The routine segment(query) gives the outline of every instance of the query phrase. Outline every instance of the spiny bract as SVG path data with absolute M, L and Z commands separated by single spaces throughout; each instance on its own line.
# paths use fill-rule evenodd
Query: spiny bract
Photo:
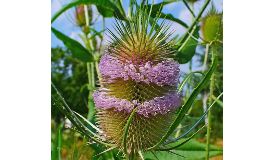
M 165 134 L 176 116 L 175 112 L 181 104 L 181 95 L 176 92 L 176 87 L 179 82 L 179 63 L 171 58 L 174 52 L 171 49 L 173 42 L 167 41 L 172 32 L 168 32 L 169 26 L 162 22 L 156 31 L 153 30 L 157 25 L 158 18 L 155 19 L 150 30 L 148 29 L 149 23 L 148 15 L 146 10 L 138 10 L 134 17 L 129 21 L 123 22 L 116 20 L 115 29 L 120 37 L 117 36 L 109 30 L 111 43 L 108 49 L 102 57 L 99 64 L 100 80 L 101 87 L 98 91 L 94 91 L 93 96 L 98 113 L 96 114 L 97 122 L 102 131 L 101 135 L 103 139 L 117 145 L 122 151 L 123 147 L 123 135 L 127 121 L 133 110 L 137 107 L 137 109 L 130 124 L 127 137 L 127 152 L 130 154 L 136 154 L 140 151 L 144 151 L 158 143 Z

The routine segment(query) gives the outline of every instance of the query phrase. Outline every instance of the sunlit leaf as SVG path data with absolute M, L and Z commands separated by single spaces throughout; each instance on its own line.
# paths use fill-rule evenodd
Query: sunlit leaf
M 51 28 L 52 32 L 56 35 L 56 37 L 62 41 L 63 41 L 64 45 L 71 51 L 74 57 L 81 61 L 86 62 L 92 62 L 94 58 L 93 57 L 89 52 L 88 50 L 83 47 L 80 43 L 72 39 L 60 32 L 53 28 Z

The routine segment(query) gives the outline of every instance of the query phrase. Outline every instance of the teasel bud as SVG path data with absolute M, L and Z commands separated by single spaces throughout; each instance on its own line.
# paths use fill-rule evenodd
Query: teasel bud
M 86 25 L 85 13 L 84 4 L 79 4 L 81 5 L 76 6 L 76 10 L 74 16 L 75 14 L 75 21 L 77 25 L 81 27 L 85 27 Z M 92 25 L 92 10 L 91 6 L 88 6 L 89 23 L 89 26 Z
M 222 14 L 218 13 L 218 12 L 215 8 L 213 4 L 210 10 L 202 20 L 201 30 L 203 35 L 203 37 L 205 40 L 210 42 L 216 40 L 222 41 L 223 39 L 223 19 Z M 216 43 L 215 41 L 214 43 Z
M 115 29 L 119 36 L 116 35 L 109 30 L 109 36 L 112 41 L 109 47 L 101 58 L 99 63 L 100 81 L 101 88 L 93 93 L 94 102 L 97 109 L 96 117 L 98 125 L 102 131 L 101 135 L 103 140 L 117 145 L 120 149 L 127 150 L 128 154 L 137 157 L 139 152 L 146 152 L 147 149 L 157 144 L 165 134 L 176 116 L 176 111 L 181 104 L 182 95 L 176 92 L 176 88 L 179 83 L 179 63 L 172 58 L 175 52 L 171 49 L 173 45 L 173 41 L 167 41 L 172 32 L 167 32 L 170 26 L 166 25 L 162 22 L 158 29 L 154 31 L 158 18 L 155 19 L 150 30 L 148 28 L 149 20 L 147 12 L 139 9 L 130 21 L 122 22 L 116 19 Z M 130 122 L 128 131 L 126 136 L 126 149 L 123 145 L 123 135 L 126 127 L 127 121 L 135 108 L 136 110 Z

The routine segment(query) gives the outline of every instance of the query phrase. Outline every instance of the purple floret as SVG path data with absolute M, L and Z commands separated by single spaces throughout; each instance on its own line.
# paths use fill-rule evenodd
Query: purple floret
M 126 61 L 124 62 L 120 61 L 117 57 L 111 56 L 107 51 L 101 58 L 99 65 L 99 70 L 102 76 L 103 77 L 108 78 L 107 84 L 108 83 L 112 83 L 114 79 L 123 78 L 125 82 L 126 81 L 130 79 L 137 81 L 135 82 L 140 82 L 142 81 L 148 84 L 151 82 L 156 84 L 160 86 L 166 85 L 173 86 L 177 85 L 179 82 L 179 64 L 177 61 L 171 60 L 165 60 L 155 65 L 152 65 L 152 62 L 149 61 L 145 63 L 137 64 L 131 62 L 133 61 Z
M 102 91 L 94 91 L 93 95 L 94 99 L 95 105 L 97 108 L 114 109 L 117 111 L 123 111 L 127 113 L 131 113 L 136 105 L 138 108 L 136 112 L 146 117 L 150 114 L 155 116 L 156 115 L 160 113 L 161 114 L 165 114 L 171 111 L 173 111 L 177 109 L 181 104 L 181 98 L 180 94 L 174 93 L 168 93 L 165 95 L 161 97 L 155 97 L 154 99 L 141 103 L 140 103 L 136 100 L 131 101 L 131 102 L 125 99 L 120 99 L 115 97 L 111 97 L 106 94 L 106 92 Z

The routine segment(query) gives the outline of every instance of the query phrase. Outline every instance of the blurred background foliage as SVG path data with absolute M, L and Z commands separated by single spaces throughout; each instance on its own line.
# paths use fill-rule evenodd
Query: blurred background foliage
M 80 61 L 73 57 L 69 50 L 66 48 L 57 47 L 51 49 L 51 78 L 54 83 L 60 88 L 60 92 L 68 104 L 75 111 L 84 115 L 87 115 L 88 111 L 87 105 L 88 89 L 83 89 L 81 93 L 81 88 L 83 85 L 88 83 L 87 74 L 87 70 L 86 63 Z M 56 107 L 52 103 L 51 108 L 51 117 L 56 123 L 60 123 L 61 119 L 65 117 L 60 110 L 56 109 Z M 52 89 L 52 95 L 55 95 L 57 93 Z M 58 96 L 54 96 L 59 100 L 60 100 Z

